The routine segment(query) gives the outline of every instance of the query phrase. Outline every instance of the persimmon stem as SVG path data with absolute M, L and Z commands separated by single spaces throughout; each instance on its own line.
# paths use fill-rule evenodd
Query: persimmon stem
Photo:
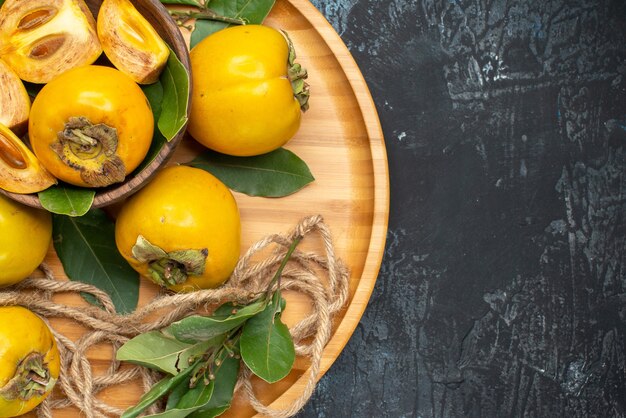
M 97 146 L 98 142 L 97 140 L 85 134 L 79 129 L 71 129 L 70 131 L 73 136 L 69 140 L 82 146 L 93 147 Z

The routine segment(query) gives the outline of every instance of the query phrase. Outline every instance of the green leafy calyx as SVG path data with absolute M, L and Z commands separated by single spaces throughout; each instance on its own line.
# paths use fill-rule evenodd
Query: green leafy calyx
M 143 236 L 139 235 L 132 249 L 133 257 L 142 263 L 148 263 L 148 271 L 151 279 L 163 286 L 170 286 L 180 284 L 185 282 L 189 275 L 200 275 L 204 273 L 208 250 L 207 248 L 197 249 L 189 249 L 170 252 L 166 252 L 159 247 L 151 243 Z
M 296 58 L 296 52 L 293 43 L 288 35 L 286 31 L 281 31 L 287 42 L 288 46 L 288 77 L 291 83 L 295 98 L 296 98 L 300 105 L 301 110 L 304 112 L 309 109 L 309 103 L 308 103 L 310 95 L 309 86 L 305 81 L 308 76 L 307 70 L 298 63 L 295 62 Z
M 26 401 L 36 396 L 42 396 L 49 392 L 56 383 L 56 379 L 51 376 L 47 364 L 44 363 L 43 354 L 34 352 L 24 358 L 17 367 L 15 375 L 4 387 L 0 388 L 0 396 L 8 400 L 14 400 L 18 399 Z

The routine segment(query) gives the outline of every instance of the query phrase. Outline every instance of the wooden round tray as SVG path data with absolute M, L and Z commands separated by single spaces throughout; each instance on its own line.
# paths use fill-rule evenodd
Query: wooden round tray
M 270 234 L 288 232 L 306 215 L 321 214 L 332 232 L 337 254 L 351 269 L 350 296 L 345 309 L 336 318 L 333 334 L 322 359 L 320 377 L 325 373 L 343 349 L 359 322 L 375 284 L 384 251 L 389 205 L 389 184 L 386 154 L 381 126 L 370 93 L 358 67 L 339 36 L 309 0 L 278 0 L 265 24 L 288 31 L 298 53 L 298 61 L 308 70 L 311 93 L 310 108 L 304 115 L 300 132 L 285 146 L 306 162 L 316 180 L 300 191 L 287 197 L 275 199 L 252 197 L 235 193 L 242 219 L 242 254 L 253 243 Z M 274 385 L 259 384 L 255 390 L 265 404 L 276 408 L 285 407 L 302 393 L 308 362 L 300 358 L 289 376 Z M 135 385 L 120 385 L 104 390 L 99 396 L 104 402 L 124 408 L 133 405 L 143 392 L 137 381 Z M 293 325 L 303 313 L 311 309 L 307 298 L 286 294 L 287 306 L 283 319 L 289 325 Z M 107 370 L 111 357 L 110 348 L 96 346 L 90 352 L 94 376 Z M 190 138 L 184 138 L 170 163 L 190 161 L 202 149 Z M 83 331 L 75 328 L 66 321 L 52 318 L 51 325 L 72 339 L 78 339 Z M 227 416 L 242 417 L 254 415 L 254 410 L 237 398 Z M 152 299 L 160 290 L 143 278 L 140 293 L 140 305 Z M 52 247 L 46 261 L 60 280 L 67 279 Z M 79 296 L 61 295 L 54 300 L 75 306 L 85 303 Z M 54 412 L 58 417 L 76 417 L 78 412 L 70 408 Z M 314 249 L 319 243 L 306 243 Z

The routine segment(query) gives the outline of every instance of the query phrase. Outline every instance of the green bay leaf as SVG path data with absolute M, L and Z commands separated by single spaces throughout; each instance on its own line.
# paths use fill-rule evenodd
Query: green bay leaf
M 171 390 L 167 397 L 167 400 L 165 408 L 166 410 L 175 408 L 176 404 L 179 402 L 182 397 L 189 389 L 191 381 L 191 376 L 190 378 L 180 383 L 175 387 Z
M 76 217 L 86 214 L 91 207 L 95 196 L 95 191 L 91 189 L 81 188 L 63 184 L 58 184 L 38 193 L 39 200 L 45 209 L 55 214 L 66 215 Z
M 169 392 L 173 390 L 181 384 L 189 380 L 189 377 L 193 371 L 197 369 L 198 361 L 194 364 L 176 375 L 168 375 L 152 386 L 150 390 L 143 395 L 135 406 L 128 408 L 121 416 L 121 418 L 134 418 L 140 415 L 147 408 Z
M 223 339 L 207 341 L 201 343 L 193 344 L 185 343 L 166 336 L 158 331 L 151 331 L 137 336 L 125 343 L 117 352 L 116 356 L 117 360 L 124 361 L 140 365 L 174 375 L 178 373 L 189 366 L 190 359 L 203 354 L 209 347 L 221 345 Z
M 159 79 L 156 82 L 148 85 L 142 85 L 141 87 L 150 105 L 155 121 L 158 120 L 161 113 L 161 107 L 162 105 L 164 92 L 163 91 L 163 86 Z
M 252 196 L 275 197 L 282 197 L 294 193 L 313 181 L 314 178 L 305 162 L 292 152 L 282 147 L 269 153 L 257 156 L 247 157 L 236 157 L 218 153 L 213 151 L 206 151 L 199 155 L 187 165 L 203 169 L 211 173 L 233 190 Z
M 241 357 L 250 370 L 256 375 L 269 383 L 277 382 L 286 376 L 291 370 L 295 361 L 295 348 L 288 327 L 281 321 L 278 307 L 281 303 L 279 292 L 276 292 L 271 303 L 264 311 L 248 320 L 243 328 L 240 343 Z
M 22 81 L 27 92 L 32 99 L 33 99 L 38 95 L 42 88 L 43 88 L 44 84 L 39 84 Z M 0 0 L 0 7 L 3 1 L 4 0 Z
M 205 38 L 214 33 L 227 27 L 232 26 L 230 24 L 223 22 L 208 20 L 197 20 L 195 23 L 193 32 L 192 32 L 190 40 L 190 47 L 192 48 Z
M 188 105 L 190 85 L 189 72 L 171 49 L 167 64 L 161 75 L 159 80 L 163 89 L 163 96 L 157 124 L 158 128 L 168 142 L 172 139 L 183 129 L 187 122 L 188 118 Z
M 160 117 L 163 99 L 163 85 L 158 79 L 155 83 L 141 87 L 150 105 L 153 115 L 155 123 L 155 128 L 153 132 L 153 137 L 148 151 L 142 162 L 134 171 L 134 173 L 138 173 L 150 164 L 157 156 L 167 141 L 158 127 L 158 121 Z
M 210 9 L 218 15 L 233 18 L 237 18 L 242 19 L 249 24 L 261 24 L 270 12 L 275 3 L 275 0 L 211 0 L 209 4 Z M 198 43 L 206 37 L 231 25 L 227 23 L 209 20 L 197 20 L 191 38 L 191 46 L 192 48 Z
M 231 302 L 225 302 L 217 308 L 212 312 L 211 317 L 215 319 L 224 319 L 233 314 L 233 310 L 237 310 L 237 311 L 246 306 L 247 305 L 239 305 L 235 303 Z
M 54 247 L 63 266 L 65 272 L 71 280 L 79 281 L 93 285 L 107 293 L 111 298 L 118 313 L 130 313 L 136 308 L 139 294 L 139 276 L 119 253 L 115 243 L 115 225 L 102 210 L 92 209 L 83 216 L 77 217 L 58 215 L 53 215 L 53 239 Z
M 144 159 L 139 166 L 135 169 L 133 173 L 138 173 L 146 167 L 153 162 L 160 152 L 162 148 L 167 142 L 166 138 L 163 135 L 158 129 L 154 129 L 153 138 L 151 142 L 150 147 Z
M 190 418 L 210 418 L 217 417 L 230 408 L 239 371 L 240 365 L 240 360 L 233 357 L 226 357 L 223 361 L 220 366 L 215 372 L 215 376 L 213 392 L 211 398 L 207 404 L 197 411 L 189 415 Z
M 225 334 L 241 325 L 250 318 L 262 311 L 265 306 L 265 302 L 259 301 L 250 304 L 236 311 L 237 312 L 226 317 L 218 316 L 220 317 L 193 315 L 173 323 L 163 330 L 164 333 L 184 342 L 191 343 L 209 340 Z
M 197 385 L 192 388 L 189 388 L 179 399 L 175 406 L 160 413 L 145 416 L 147 418 L 183 418 L 205 406 L 211 398 L 213 392 L 214 384 L 212 380 L 207 386 L 200 380 Z

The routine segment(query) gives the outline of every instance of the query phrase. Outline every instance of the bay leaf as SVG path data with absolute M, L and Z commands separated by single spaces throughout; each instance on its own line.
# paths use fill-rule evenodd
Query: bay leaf
M 162 105 L 164 92 L 163 91 L 163 85 L 158 79 L 156 82 L 148 85 L 142 85 L 141 87 L 150 105 L 155 121 L 158 120 L 161 113 L 161 107 Z
M 272 303 L 267 306 L 265 310 L 247 321 L 243 328 L 240 340 L 241 357 L 250 370 L 256 375 L 269 383 L 277 382 L 286 376 L 291 370 L 295 361 L 295 348 L 288 327 L 280 320 L 281 314 L 277 308 L 281 303 L 279 292 L 275 292 Z
M 192 372 L 197 368 L 199 361 L 190 367 L 175 375 L 168 375 L 152 386 L 150 390 L 143 395 L 135 406 L 128 408 L 121 416 L 121 418 L 134 418 L 140 415 L 147 408 L 176 387 L 183 382 L 187 381 Z
M 269 153 L 257 156 L 247 157 L 235 157 L 208 150 L 202 153 L 193 160 L 187 164 L 202 169 L 211 173 L 233 190 L 252 196 L 275 197 L 282 197 L 294 193 L 313 181 L 314 178 L 305 162 L 292 152 L 284 148 L 280 148 Z
M 150 164 L 157 156 L 167 141 L 158 127 L 158 121 L 160 117 L 163 98 L 163 85 L 158 79 L 156 82 L 149 85 L 142 86 L 142 89 L 149 103 L 153 114 L 155 126 L 152 139 L 149 150 L 141 163 L 134 171 L 134 173 L 138 173 Z
M 227 27 L 232 26 L 228 23 L 218 21 L 206 20 L 197 20 L 195 23 L 194 28 L 191 34 L 190 43 L 190 47 L 192 48 L 205 38 L 214 33 Z
M 226 357 L 216 371 L 215 376 L 213 392 L 211 398 L 208 403 L 197 411 L 189 415 L 190 418 L 213 418 L 218 416 L 230 408 L 239 371 L 240 365 L 240 360 L 233 357 Z
M 39 84 L 27 82 L 23 81 L 24 86 L 29 96 L 33 99 L 37 96 L 40 91 L 44 86 L 44 84 Z M 3 2 L 5 0 L 0 0 L 0 7 Z
M 172 389 L 168 395 L 165 410 L 173 409 L 180 400 L 185 393 L 189 390 L 191 377 L 190 377 L 184 381 L 180 382 L 177 386 Z
M 249 24 L 261 24 L 270 12 L 275 3 L 275 0 L 211 0 L 208 5 L 210 9 L 220 16 L 243 19 Z M 230 26 L 228 23 L 209 20 L 197 20 L 191 36 L 190 46 L 192 47 L 211 34 Z
M 53 244 L 65 272 L 70 279 L 93 285 L 109 294 L 118 313 L 130 313 L 136 308 L 139 294 L 139 275 L 118 252 L 115 242 L 115 228 L 114 223 L 101 209 L 92 209 L 83 216 L 77 217 L 58 215 L 53 215 Z
M 95 191 L 91 189 L 81 188 L 63 184 L 58 184 L 38 193 L 39 200 L 45 209 L 52 213 L 76 217 L 84 215 L 92 206 L 95 195 Z
M 190 418 L 214 418 L 220 416 L 230 408 L 231 404 L 229 403 L 228 405 L 220 407 L 207 409 L 203 408 L 189 415 Z
M 234 314 L 224 317 L 220 317 L 193 315 L 173 323 L 163 330 L 164 333 L 184 342 L 189 343 L 199 342 L 209 340 L 221 335 L 225 334 L 239 326 L 249 319 L 263 310 L 265 306 L 265 301 L 260 301 L 249 304 L 239 310 Z
M 196 386 L 187 390 L 180 398 L 175 406 L 160 413 L 145 416 L 147 418 L 183 418 L 205 406 L 209 401 L 212 395 L 214 386 L 212 381 L 206 386 L 201 380 Z
M 162 333 L 158 331 L 152 331 L 138 335 L 124 344 L 117 352 L 116 356 L 117 360 L 124 361 L 165 372 L 171 374 L 176 374 L 189 366 L 189 360 L 204 353 L 209 347 L 221 345 L 223 338 L 210 340 L 195 344 L 186 343 L 166 336 Z
M 134 173 L 138 173 L 150 164 L 157 156 L 160 152 L 163 146 L 166 144 L 167 140 L 158 129 L 154 131 L 153 138 L 148 151 L 144 159 L 138 167 L 134 171 Z
M 232 314 L 233 310 L 238 310 L 246 306 L 244 305 L 238 305 L 231 302 L 226 302 L 218 307 L 212 312 L 211 317 L 215 319 L 224 319 Z
M 159 79 L 163 89 L 163 97 L 157 124 L 158 128 L 168 142 L 172 139 L 183 129 L 187 122 L 188 118 L 188 103 L 190 87 L 190 81 L 189 74 L 184 66 L 173 51 L 170 48 L 170 54 L 166 66 Z

